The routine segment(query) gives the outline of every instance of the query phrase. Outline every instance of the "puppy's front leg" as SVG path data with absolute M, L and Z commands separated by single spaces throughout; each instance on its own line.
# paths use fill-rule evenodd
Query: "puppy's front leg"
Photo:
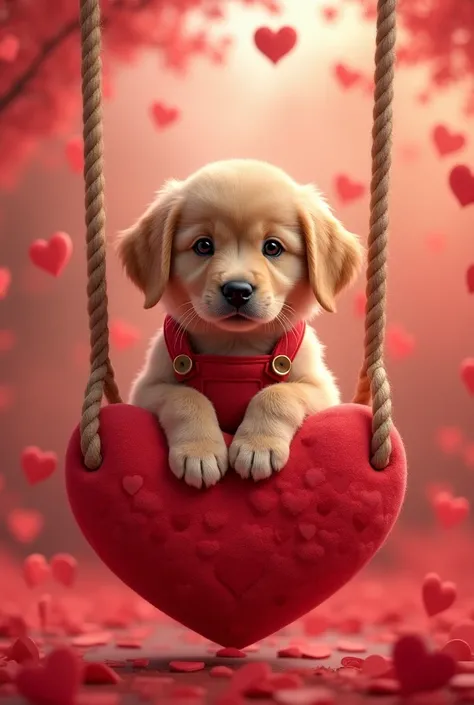
M 209 400 L 197 390 L 175 384 L 153 383 L 145 378 L 137 381 L 132 394 L 131 403 L 151 411 L 156 414 L 167 438 L 169 447 L 169 461 L 171 470 L 179 479 L 183 479 L 187 484 L 197 488 L 213 486 L 222 478 L 227 470 L 228 456 L 227 447 L 220 429 L 214 408 Z
M 297 382 L 275 384 L 261 390 L 250 402 L 243 420 L 235 435 L 229 450 L 229 461 L 239 475 L 244 478 L 251 477 L 255 482 L 267 478 L 274 472 L 281 470 L 286 464 L 289 458 L 291 442 L 296 432 L 307 416 L 339 403 L 336 387 L 319 386 L 315 384 Z

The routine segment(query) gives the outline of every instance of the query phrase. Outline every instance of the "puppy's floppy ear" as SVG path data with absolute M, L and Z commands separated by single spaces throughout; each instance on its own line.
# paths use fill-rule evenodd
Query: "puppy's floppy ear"
M 169 180 L 157 194 L 155 199 L 134 225 L 120 234 L 117 244 L 118 253 L 127 274 L 133 282 L 145 295 L 144 309 L 153 308 L 160 300 L 168 282 L 170 271 L 173 237 L 181 210 L 182 198 L 180 190 L 181 181 Z
M 301 188 L 298 210 L 301 228 L 305 239 L 309 277 L 310 283 L 317 301 L 323 309 L 329 312 L 336 312 L 335 298 L 340 291 L 352 282 L 359 271 L 362 263 L 364 250 L 357 236 L 347 231 L 332 213 L 329 206 L 313 186 L 305 186 Z

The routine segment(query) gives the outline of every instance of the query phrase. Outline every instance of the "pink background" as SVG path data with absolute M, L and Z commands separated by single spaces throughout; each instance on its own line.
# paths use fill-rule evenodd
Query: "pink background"
M 196 58 L 184 76 L 166 70 L 154 52 L 145 53 L 132 64 L 115 66 L 113 95 L 105 105 L 107 228 L 110 243 L 119 230 L 131 224 L 167 177 L 182 178 L 208 161 L 233 157 L 252 157 L 276 163 L 300 182 L 314 182 L 324 191 L 345 225 L 366 238 L 368 218 L 368 196 L 346 205 L 339 200 L 333 183 L 339 173 L 368 185 L 370 174 L 371 95 L 359 84 L 347 91 L 335 80 L 334 65 L 341 61 L 369 76 L 372 70 L 373 24 L 362 21 L 356 7 L 349 3 L 335 24 L 326 23 L 311 2 L 292 0 L 282 18 L 271 19 L 266 11 L 234 5 L 221 31 L 231 31 L 236 40 L 224 66 Z M 401 360 L 388 345 L 387 365 L 392 385 L 395 419 L 406 445 L 410 472 L 408 496 L 395 538 L 422 527 L 436 540 L 438 530 L 425 492 L 428 482 L 450 482 L 455 494 L 473 499 L 474 468 L 463 455 L 469 442 L 474 444 L 474 400 L 460 382 L 460 361 L 474 354 L 474 297 L 466 292 L 466 267 L 474 261 L 474 206 L 462 209 L 447 185 L 449 172 L 456 163 L 474 165 L 472 118 L 462 112 L 467 90 L 463 83 L 433 94 L 427 104 L 418 99 L 429 81 L 425 66 L 398 70 L 396 86 L 388 307 L 388 325 L 400 327 L 413 339 L 413 351 Z M 14 330 L 17 342 L 11 351 L 0 352 L 0 385 L 9 387 L 14 397 L 0 409 L 0 469 L 5 479 L 0 508 L 4 521 L 13 506 L 35 509 L 44 514 L 44 528 L 34 543 L 14 543 L 4 524 L 0 537 L 22 556 L 29 552 L 87 551 L 70 513 L 64 491 L 62 460 L 69 435 L 78 421 L 87 374 L 87 334 L 82 178 L 71 171 L 64 156 L 64 143 L 81 130 L 79 115 L 63 134 L 43 141 L 13 186 L 0 194 L 0 265 L 12 270 L 12 282 L 7 297 L 0 302 L 0 328 Z M 109 247 L 108 273 L 111 321 L 124 321 L 138 329 L 141 339 L 127 350 L 112 349 L 111 354 L 122 393 L 126 397 L 132 378 L 142 363 L 148 340 L 162 321 L 162 310 L 143 311 L 141 298 L 121 272 L 113 248 Z M 326 347 L 329 363 L 339 379 L 346 401 L 351 398 L 362 356 L 363 320 L 355 314 L 354 296 L 365 287 L 361 277 L 354 289 L 342 296 L 337 315 L 323 315 L 315 326 Z M 35 268 L 28 260 L 28 247 L 36 238 L 49 238 L 56 230 L 69 233 L 75 245 L 71 261 L 58 280 Z M 255 50 L 253 30 L 266 23 L 278 28 L 282 23 L 294 26 L 299 35 L 297 48 L 276 67 Z M 20 453 L 27 444 L 58 452 L 60 459 L 58 472 L 42 485 L 28 487 L 20 467 Z M 440 158 L 434 146 L 431 132 L 438 123 L 465 134 L 469 140 L 463 152 Z M 182 115 L 176 124 L 159 131 L 149 115 L 153 100 L 178 107 Z M 437 440 L 440 427 L 458 427 L 465 439 L 454 453 L 443 452 Z M 433 235 L 441 246 L 433 252 Z

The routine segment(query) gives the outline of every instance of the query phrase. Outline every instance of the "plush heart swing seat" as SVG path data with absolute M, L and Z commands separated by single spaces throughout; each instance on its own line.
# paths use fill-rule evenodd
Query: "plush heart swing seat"
M 100 114 L 100 20 L 98 0 L 81 0 L 85 153 L 86 208 L 91 344 L 91 373 L 84 401 L 82 421 L 70 440 L 66 460 L 66 481 L 71 508 L 84 535 L 101 560 L 130 588 L 169 616 L 218 644 L 240 648 L 267 636 L 310 611 L 348 582 L 380 548 L 397 518 L 406 488 L 406 459 L 400 436 L 392 426 L 390 392 L 382 361 L 385 290 L 384 271 L 387 234 L 387 178 L 390 154 L 391 107 L 386 94 L 391 89 L 395 19 L 393 0 L 379 0 L 376 83 L 371 227 L 369 241 L 365 359 L 356 402 L 332 408 L 307 419 L 292 442 L 289 464 L 279 473 L 260 483 L 242 479 L 230 470 L 217 486 L 202 491 L 190 487 L 170 473 L 166 440 L 154 414 L 121 402 L 108 355 L 107 299 L 105 292 L 105 248 L 101 170 L 102 128 Z M 100 409 L 104 391 L 111 405 Z M 372 409 L 362 405 L 372 398 Z

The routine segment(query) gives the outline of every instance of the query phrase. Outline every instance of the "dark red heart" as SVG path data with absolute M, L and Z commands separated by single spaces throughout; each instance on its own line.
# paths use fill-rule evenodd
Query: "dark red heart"
M 456 165 L 451 171 L 449 177 L 449 183 L 452 191 L 462 208 L 474 203 L 474 175 L 467 165 Z
M 293 441 L 290 461 L 281 473 L 261 483 L 241 479 L 231 469 L 221 483 L 208 490 L 195 490 L 175 478 L 169 469 L 167 443 L 154 415 L 130 405 L 109 405 L 101 411 L 100 428 L 104 461 L 99 471 L 88 472 L 83 468 L 78 428 L 71 439 L 66 458 L 67 487 L 72 510 L 87 540 L 112 571 L 141 596 L 173 618 L 218 644 L 240 648 L 261 639 L 290 623 L 321 603 L 351 579 L 370 559 L 385 540 L 398 515 L 405 491 L 406 463 L 403 446 L 396 430 L 392 434 L 393 449 L 390 466 L 380 473 L 368 464 L 372 414 L 366 407 L 348 404 L 333 408 L 307 420 Z M 133 495 L 123 488 L 124 477 L 143 476 L 143 486 Z M 314 525 L 315 533 L 298 530 L 301 525 Z
M 293 49 L 297 41 L 297 34 L 293 27 L 285 26 L 276 31 L 266 27 L 261 27 L 257 29 L 254 35 L 254 42 L 259 51 L 267 57 L 272 63 L 276 64 Z
M 447 685 L 455 673 L 456 667 L 454 660 L 449 654 L 438 652 L 428 653 L 422 640 L 417 635 L 405 635 L 395 644 L 393 654 L 394 665 L 397 677 L 400 683 L 402 694 L 409 695 L 420 692 L 425 692 L 437 690 Z
M 31 703 L 38 705 L 74 705 L 82 681 L 84 665 L 79 655 L 72 649 L 68 647 L 59 647 L 48 655 L 42 664 L 27 663 L 19 672 L 16 679 L 16 683 L 19 693 Z

